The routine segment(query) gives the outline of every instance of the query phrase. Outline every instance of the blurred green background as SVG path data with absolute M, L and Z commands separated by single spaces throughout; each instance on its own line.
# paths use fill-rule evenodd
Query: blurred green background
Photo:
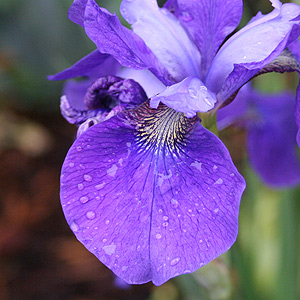
M 124 299 L 177 300 L 295 300 L 300 299 L 300 189 L 274 191 L 261 183 L 248 165 L 243 144 L 245 133 L 233 128 L 221 135 L 230 150 L 236 164 L 248 183 L 241 204 L 239 237 L 231 250 L 195 273 L 178 277 L 159 287 L 155 287 L 150 283 L 138 286 L 129 286 L 115 279 L 112 273 L 105 267 L 76 240 L 65 221 L 59 202 L 59 172 L 65 155 L 73 140 L 76 129 L 63 120 L 59 111 L 59 100 L 63 83 L 47 81 L 46 76 L 62 70 L 75 62 L 95 48 L 85 35 L 81 27 L 68 20 L 67 12 L 72 0 L 1 0 L 0 5 L 0 226 L 0 299 L 8 300 L 59 299 L 81 300 Z M 298 80 L 296 74 L 268 74 L 255 79 L 255 85 L 262 90 L 272 92 L 288 89 L 295 90 Z M 268 0 L 244 1 L 244 16 L 240 26 L 244 25 L 257 11 L 270 12 L 271 6 Z M 118 12 L 120 0 L 97 2 L 111 11 Z

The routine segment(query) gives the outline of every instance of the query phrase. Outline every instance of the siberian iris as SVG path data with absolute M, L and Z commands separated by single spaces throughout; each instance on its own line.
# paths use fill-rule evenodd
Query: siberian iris
M 230 125 L 234 124 L 247 131 L 247 140 L 246 144 L 249 160 L 254 169 L 265 183 L 275 188 L 284 188 L 299 185 L 300 181 L 300 159 L 297 152 L 299 151 L 296 140 L 297 128 L 295 117 L 295 95 L 290 92 L 283 92 L 275 94 L 262 93 L 248 86 L 244 86 L 240 91 L 234 101 L 223 109 L 218 110 L 218 128 L 221 129 Z
M 259 14 L 246 26 L 235 34 L 221 46 L 224 40 L 238 25 L 242 12 L 242 0 L 205 0 L 201 1 L 183 0 L 169 0 L 162 9 L 153 0 L 122 0 L 121 14 L 132 26 L 132 31 L 121 25 L 117 17 L 98 5 L 92 0 L 75 0 L 69 11 L 69 18 L 83 27 L 89 37 L 96 45 L 98 49 L 71 67 L 50 79 L 65 79 L 81 76 L 84 80 L 70 83 L 66 88 L 61 104 L 63 115 L 72 123 L 80 125 L 78 137 L 69 151 L 63 165 L 61 179 L 61 201 L 67 221 L 78 239 L 117 275 L 129 283 L 144 283 L 152 280 L 154 284 L 160 285 L 172 277 L 194 271 L 230 248 L 237 236 L 239 203 L 245 186 L 244 180 L 235 167 L 225 146 L 215 135 L 203 127 L 197 113 L 213 112 L 231 101 L 236 93 L 243 85 L 275 59 L 300 35 L 300 7 L 294 4 L 282 4 L 278 1 L 271 1 L 274 9 L 269 15 Z

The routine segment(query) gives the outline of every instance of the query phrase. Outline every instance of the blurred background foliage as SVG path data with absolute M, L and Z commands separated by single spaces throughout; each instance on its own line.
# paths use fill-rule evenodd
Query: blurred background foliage
M 157 288 L 150 283 L 139 286 L 129 286 L 117 278 L 77 241 L 66 224 L 59 202 L 59 175 L 64 156 L 73 140 L 75 129 L 63 120 L 59 112 L 59 101 L 63 82 L 48 82 L 46 76 L 63 70 L 94 49 L 94 45 L 86 36 L 82 28 L 68 20 L 67 11 L 73 0 L 1 0 L 0 7 L 0 220 L 0 299 L 9 300 L 51 299 L 90 300 L 105 299 L 200 300 L 295 300 L 300 299 L 300 221 L 300 189 L 274 191 L 263 185 L 247 164 L 244 146 L 245 133 L 232 128 L 221 136 L 228 147 L 237 166 L 246 179 L 247 187 L 241 204 L 239 237 L 231 250 L 194 273 L 175 278 Z M 255 79 L 254 85 L 263 91 L 276 92 L 286 89 L 295 90 L 298 80 L 295 74 L 268 74 Z M 244 14 L 241 27 L 259 10 L 266 13 L 272 9 L 268 0 L 245 1 Z M 118 12 L 120 0 L 97 2 L 111 11 Z

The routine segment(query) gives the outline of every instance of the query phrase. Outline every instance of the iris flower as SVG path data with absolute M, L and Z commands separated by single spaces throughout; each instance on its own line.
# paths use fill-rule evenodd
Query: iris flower
M 242 13 L 242 0 L 169 0 L 162 9 L 152 0 L 122 0 L 120 11 L 126 21 L 132 26 L 132 31 L 123 26 L 117 16 L 98 6 L 94 0 L 75 0 L 69 11 L 70 19 L 83 27 L 87 35 L 98 46 L 96 50 L 65 71 L 50 78 L 55 80 L 79 77 L 85 77 L 80 81 L 69 83 L 62 98 L 61 106 L 63 114 L 70 122 L 79 125 L 78 136 L 67 155 L 62 168 L 61 181 L 61 200 L 66 219 L 77 238 L 101 261 L 117 275 L 129 283 L 143 283 L 151 281 L 158 286 L 176 275 L 193 272 L 230 248 L 237 237 L 239 204 L 245 185 L 244 180 L 235 167 L 226 148 L 216 135 L 203 127 L 198 113 L 214 112 L 231 101 L 239 89 L 280 55 L 300 34 L 300 7 L 294 4 L 282 4 L 278 1 L 271 1 L 274 8 L 272 12 L 266 15 L 259 14 L 224 43 L 224 39 L 238 26 Z
M 292 187 L 300 184 L 300 159 L 297 152 L 299 149 L 296 141 L 297 127 L 295 117 L 295 95 L 290 92 L 282 92 L 278 94 L 269 94 L 260 92 L 248 86 L 244 86 L 241 90 L 233 102 L 224 108 L 218 111 L 218 128 L 220 130 L 230 125 L 234 124 L 247 131 L 247 140 L 246 145 L 249 158 L 251 164 L 264 183 L 274 188 L 283 188 Z

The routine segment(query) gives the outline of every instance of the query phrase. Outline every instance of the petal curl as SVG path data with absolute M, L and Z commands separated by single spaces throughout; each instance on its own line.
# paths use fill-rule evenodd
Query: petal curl
M 201 78 L 203 79 L 219 47 L 226 37 L 228 35 L 237 27 L 242 17 L 243 3 L 241 0 L 213 0 L 215 1 L 207 0 L 195 1 L 189 0 L 176 0 L 175 12 L 182 24 L 187 30 L 198 47 L 199 47 L 202 58 L 202 71 Z
M 156 56 L 161 63 L 165 66 L 176 82 L 183 80 L 186 76 L 200 76 L 201 57 L 199 51 L 185 30 L 178 21 L 176 17 L 165 8 L 159 8 L 156 1 L 148 0 L 123 0 L 120 9 L 122 15 L 132 26 L 133 31 L 141 37 Z
M 221 48 L 215 57 L 213 61 L 205 82 L 210 89 L 215 92 L 219 92 L 218 98 L 220 102 L 224 101 L 247 81 L 257 72 L 273 60 L 294 40 L 300 35 L 300 22 L 295 19 L 300 15 L 300 6 L 291 3 L 282 5 L 278 15 L 278 9 L 270 13 L 275 18 L 263 18 L 259 19 L 255 22 L 250 23 L 239 32 L 230 38 Z M 261 21 L 266 19 L 266 22 Z
M 85 246 L 91 252 L 117 275 L 129 283 L 144 283 L 152 280 L 154 284 L 160 285 L 170 278 L 180 274 L 194 271 L 230 248 L 237 236 L 239 202 L 246 183 L 234 166 L 226 148 L 218 138 L 202 127 L 196 118 L 190 119 L 162 105 L 156 110 L 150 108 L 148 104 L 144 104 L 137 109 L 121 113 L 105 122 L 93 126 L 77 139 L 69 151 L 63 166 L 61 180 L 61 200 L 66 219 L 76 236 Z

